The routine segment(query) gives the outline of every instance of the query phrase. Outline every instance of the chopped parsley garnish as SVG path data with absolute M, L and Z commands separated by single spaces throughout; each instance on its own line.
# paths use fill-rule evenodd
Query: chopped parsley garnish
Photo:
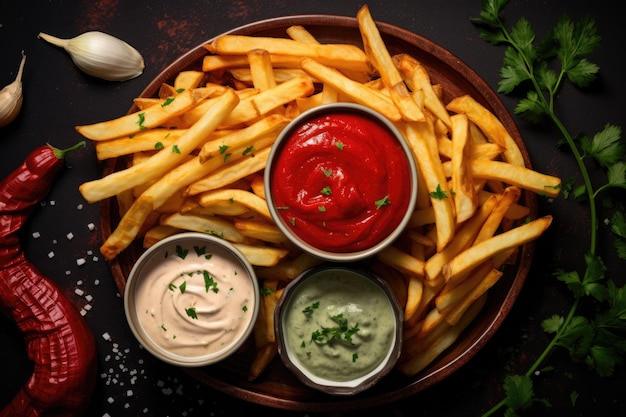
M 139 125 L 140 130 L 144 130 L 148 128 L 145 125 L 144 127 L 145 119 L 145 114 L 146 113 L 142 112 L 138 114 L 138 120 L 137 124 Z
M 318 206 L 318 210 L 321 212 L 326 212 L 326 207 L 324 206 Z
M 230 146 L 224 145 L 220 145 L 219 148 L 219 152 L 220 154 L 224 154 L 229 147 Z
M 206 252 L 206 246 L 194 246 L 194 250 L 197 256 L 199 257 L 205 254 Z
M 186 281 L 183 281 L 179 286 L 180 293 L 183 294 L 185 293 L 186 289 Z
M 161 105 L 161 107 L 165 107 L 171 104 L 175 99 L 174 97 L 168 97 Z
M 247 148 L 242 152 L 243 157 L 244 156 L 245 156 L 249 153 L 250 153 L 254 150 L 254 146 L 251 146 Z
M 358 353 L 354 353 L 352 356 L 352 361 L 353 363 L 357 361 L 356 360 L 358 359 Z
M 228 153 L 224 155 L 223 161 L 226 162 L 227 162 L 227 160 L 233 155 L 230 153 Z
M 296 222 L 296 219 L 294 217 L 290 217 L 289 220 L 290 224 L 293 226 L 295 226 Z
M 188 254 L 188 249 L 184 249 L 182 246 L 178 245 L 176 245 L 176 252 L 177 256 L 181 258 L 181 259 L 185 259 Z
M 179 88 L 174 91 L 179 94 L 183 92 L 184 91 L 186 90 L 183 88 Z
M 163 143 L 159 141 L 160 142 L 156 142 L 154 146 L 155 149 L 159 150 L 164 148 L 164 144 Z
M 443 190 L 442 189 L 440 184 L 438 184 L 436 190 L 431 192 L 429 192 L 429 196 L 430 196 L 435 199 L 440 200 L 447 198 L 449 198 L 448 197 L 447 193 Z
M 172 147 L 172 152 L 174 153 L 179 154 L 181 153 L 179 148 L 178 145 L 174 144 Z
M 313 311 L 319 308 L 319 301 L 318 301 L 306 307 L 302 310 L 302 313 L 308 318 L 312 315 Z
M 389 196 L 387 195 L 382 198 L 383 199 L 377 200 L 375 202 L 376 208 L 379 209 L 384 206 L 390 205 L 391 203 L 389 200 Z
M 177 287 L 175 284 L 171 283 L 168 286 L 168 287 L 170 291 L 174 291 Z
M 347 319 L 343 317 L 343 314 L 339 314 L 334 316 L 330 316 L 331 320 L 338 325 L 335 327 L 326 327 L 322 326 L 321 329 L 314 331 L 311 336 L 312 341 L 318 344 L 327 344 L 332 342 L 335 340 L 345 343 L 352 344 L 352 336 L 360 330 L 357 324 L 351 327 L 348 324 Z
M 344 148 L 344 144 L 340 141 L 339 140 L 336 144 L 337 148 L 341 150 L 345 149 Z
M 330 186 L 327 186 L 320 190 L 320 193 L 327 196 L 332 194 L 332 192 Z
M 195 307 L 188 307 L 190 308 L 185 308 L 185 311 L 187 315 L 193 319 L 197 320 L 198 318 Z
M 211 290 L 215 293 L 219 292 L 218 285 L 218 284 L 211 275 L 208 271 L 205 270 L 201 272 L 203 272 L 203 276 L 205 285 L 205 290 L 208 294 L 209 290 Z
M 326 177 L 330 177 L 332 174 L 332 169 L 322 169 L 323 173 Z
M 248 310 L 248 308 L 245 304 L 242 308 L 243 312 L 247 312 Z

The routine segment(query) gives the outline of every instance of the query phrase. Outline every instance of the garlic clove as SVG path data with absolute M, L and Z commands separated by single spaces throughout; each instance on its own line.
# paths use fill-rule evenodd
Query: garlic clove
M 26 57 L 22 50 L 22 58 L 17 75 L 14 81 L 3 88 L 0 92 L 0 127 L 6 126 L 16 118 L 21 109 L 23 100 L 22 87 L 22 78 Z
M 64 48 L 70 55 L 76 66 L 89 75 L 110 81 L 124 81 L 140 76 L 144 69 L 144 61 L 140 53 L 129 44 L 111 35 L 96 31 L 90 31 L 70 39 L 63 39 L 43 33 L 39 33 L 39 37 L 54 45 Z

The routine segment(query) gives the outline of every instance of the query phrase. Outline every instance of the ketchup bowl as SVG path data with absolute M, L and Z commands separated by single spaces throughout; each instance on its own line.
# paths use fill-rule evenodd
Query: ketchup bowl
M 404 138 L 391 121 L 368 107 L 350 103 L 334 103 L 316 107 L 303 113 L 290 122 L 279 135 L 270 152 L 264 175 L 265 194 L 270 213 L 280 230 L 300 249 L 325 260 L 340 262 L 352 262 L 372 256 L 393 242 L 404 229 L 414 209 L 417 191 L 417 169 L 412 153 Z
M 124 305 L 126 317 L 131 330 L 139 342 L 156 357 L 171 364 L 188 367 L 209 365 L 222 360 L 238 350 L 251 333 L 259 312 L 260 292 L 255 273 L 251 265 L 236 247 L 222 239 L 204 233 L 184 232 L 165 238 L 146 250 L 136 262 L 130 272 L 124 294 Z
M 284 364 L 304 384 L 314 389 L 333 395 L 353 395 L 372 387 L 393 369 L 400 356 L 402 344 L 403 312 L 394 294 L 386 282 L 368 271 L 343 264 L 331 264 L 310 268 L 287 285 L 275 309 L 274 325 L 279 355 Z

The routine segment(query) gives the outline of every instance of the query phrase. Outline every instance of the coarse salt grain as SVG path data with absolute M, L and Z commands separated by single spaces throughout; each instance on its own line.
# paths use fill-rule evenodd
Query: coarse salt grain
M 76 261 L 77 265 L 80 266 L 85 264 L 86 262 L 87 261 L 83 258 L 78 258 Z
M 76 294 L 80 296 L 84 295 L 84 290 L 80 289 L 81 288 L 77 288 L 74 290 L 75 294 Z
M 109 333 L 107 332 L 106 332 L 102 334 L 103 339 L 109 341 L 111 340 L 111 337 Z
M 70 233 L 67 233 L 66 237 L 68 240 L 72 240 L 74 236 L 72 232 L 68 232 Z
M 40 238 L 41 235 L 40 232 L 36 231 L 37 232 L 33 232 L 32 235 L 33 238 L 36 239 Z
M 115 401 L 113 397 L 108 397 L 107 400 L 109 404 L 111 404 Z
M 83 206 L 83 204 L 78 204 L 77 207 L 78 210 L 82 210 Z
M 90 223 L 86 226 L 89 228 L 87 229 L 91 231 L 95 230 L 95 226 L 94 223 Z
M 66 270 L 65 273 L 67 276 L 71 275 L 71 270 Z
M 54 251 L 50 251 L 48 254 L 48 256 L 50 259 L 54 257 L 55 256 Z

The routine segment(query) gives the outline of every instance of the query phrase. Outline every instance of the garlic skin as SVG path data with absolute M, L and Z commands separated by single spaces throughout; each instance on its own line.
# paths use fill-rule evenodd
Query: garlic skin
M 5 86 L 0 92 L 0 127 L 6 126 L 16 118 L 21 109 L 23 100 L 22 85 L 22 75 L 26 59 L 26 55 L 22 52 L 22 57 L 19 69 L 15 80 L 11 83 Z
M 140 53 L 129 44 L 111 35 L 97 31 L 90 31 L 70 39 L 62 39 L 43 33 L 39 33 L 38 37 L 43 39 L 50 43 L 63 48 L 69 53 L 76 66 L 89 75 L 109 81 L 125 81 L 137 77 L 142 74 L 144 67 L 144 60 Z

